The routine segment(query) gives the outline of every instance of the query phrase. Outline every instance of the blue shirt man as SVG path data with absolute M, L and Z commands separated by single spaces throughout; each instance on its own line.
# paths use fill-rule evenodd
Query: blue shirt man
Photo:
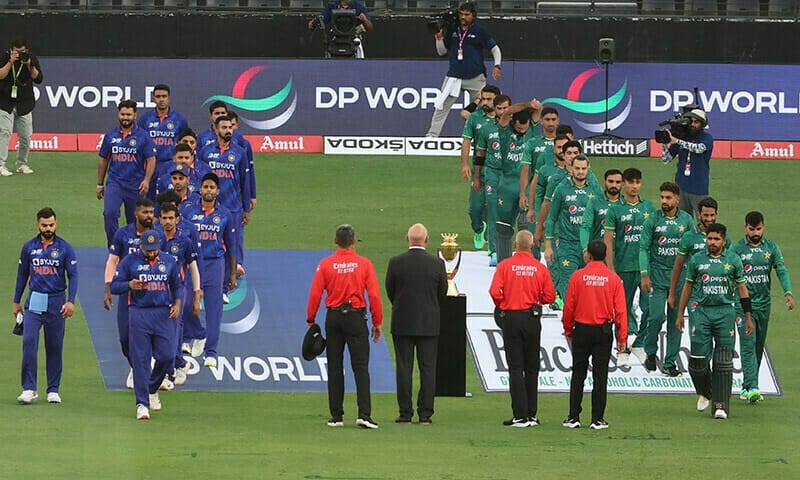
M 178 134 L 188 128 L 188 123 L 184 115 L 170 108 L 170 88 L 165 84 L 159 84 L 154 87 L 153 98 L 157 108 L 144 113 L 137 121 L 137 125 L 149 133 L 152 139 L 156 152 L 156 179 L 172 160 L 174 147 L 178 140 Z
M 51 403 L 61 403 L 59 392 L 62 370 L 62 356 L 65 327 L 65 320 L 73 315 L 78 285 L 77 259 L 73 248 L 67 241 L 55 235 L 57 225 L 55 212 L 49 208 L 43 208 L 37 214 L 37 225 L 39 234 L 23 246 L 20 253 L 12 310 L 15 315 L 23 314 L 23 334 L 21 374 L 23 392 L 17 399 L 19 403 L 28 404 L 37 399 L 37 368 L 39 333 L 43 326 L 47 364 L 47 400 Z M 24 311 L 20 303 L 27 283 L 29 294 Z
M 681 189 L 679 208 L 692 215 L 696 212 L 700 201 L 709 195 L 710 163 L 714 141 L 713 137 L 704 130 L 708 125 L 706 112 L 698 108 L 683 114 L 691 120 L 689 138 L 685 140 L 675 138 L 670 131 L 670 145 L 666 146 L 662 155 L 662 161 L 667 163 L 677 156 L 678 160 L 675 182 Z

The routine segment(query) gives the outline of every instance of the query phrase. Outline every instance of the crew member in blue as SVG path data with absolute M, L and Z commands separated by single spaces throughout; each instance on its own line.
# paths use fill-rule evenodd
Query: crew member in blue
M 149 199 L 143 197 L 136 201 L 135 216 L 135 221 L 119 229 L 115 234 L 110 246 L 104 274 L 105 286 L 103 305 L 105 309 L 110 311 L 113 303 L 110 285 L 119 262 L 129 255 L 138 251 L 141 233 L 152 228 L 154 220 L 154 209 L 153 202 Z M 123 297 L 119 302 L 117 309 L 117 324 L 120 343 L 122 352 L 129 364 L 131 363 L 129 351 L 128 312 L 128 304 Z M 133 388 L 133 372 L 131 368 L 126 383 L 127 388 Z
M 154 88 L 152 95 L 156 108 L 145 113 L 138 118 L 137 125 L 148 132 L 152 139 L 156 152 L 156 165 L 155 174 L 152 178 L 148 194 L 149 198 L 154 199 L 156 194 L 156 180 L 165 173 L 173 159 L 173 150 L 178 141 L 177 135 L 188 127 L 188 122 L 184 116 L 171 108 L 170 87 L 165 84 L 157 84 Z
M 178 319 L 174 344 L 175 357 L 173 367 L 170 371 L 170 376 L 175 385 L 182 385 L 186 382 L 189 365 L 183 357 L 180 346 L 183 329 L 183 322 L 184 312 L 195 316 L 199 315 L 202 292 L 199 272 L 196 260 L 197 256 L 197 251 L 190 235 L 196 233 L 192 225 L 192 231 L 186 232 L 178 228 L 180 218 L 176 204 L 172 202 L 162 202 L 160 208 L 159 223 L 155 229 L 161 234 L 164 241 L 161 246 L 161 251 L 172 256 L 178 263 L 184 287 L 184 296 L 182 300 L 184 307 Z M 191 301 L 187 301 L 190 297 L 192 291 Z
M 21 299 L 27 283 L 29 295 L 24 308 L 21 374 L 22 392 L 16 399 L 20 404 L 30 404 L 38 398 L 37 382 L 39 331 L 44 328 L 47 380 L 47 401 L 51 403 L 61 403 L 59 392 L 63 365 L 62 356 L 66 320 L 72 316 L 78 287 L 77 259 L 72 246 L 64 239 L 56 235 L 57 224 L 55 212 L 50 208 L 42 208 L 36 215 L 39 234 L 23 246 L 20 255 L 12 311 L 15 316 L 23 312 Z
M 156 151 L 148 132 L 135 125 L 136 111 L 136 102 L 132 100 L 124 100 L 118 104 L 118 118 L 120 126 L 105 134 L 99 152 L 96 195 L 98 200 L 104 200 L 104 226 L 109 248 L 116 232 L 119 228 L 120 207 L 124 204 L 127 223 L 133 223 L 136 200 L 148 193 L 155 168 L 155 159 Z M 106 173 L 108 173 L 108 178 L 106 183 Z
M 709 196 L 710 172 L 710 164 L 714 143 L 713 137 L 705 130 L 708 126 L 707 114 L 704 110 L 697 108 L 683 114 L 690 122 L 688 138 L 684 139 L 677 139 L 669 129 L 670 143 L 663 146 L 662 157 L 662 162 L 668 163 L 677 157 L 677 169 L 674 182 L 680 187 L 681 193 L 679 208 L 692 215 L 699 212 L 699 202 Z
M 177 321 L 182 307 L 183 285 L 180 278 L 178 262 L 171 255 L 160 255 L 161 233 L 151 229 L 141 233 L 140 251 L 130 254 L 118 265 L 110 288 L 112 293 L 128 296 L 131 347 L 130 352 L 134 375 L 134 387 L 137 409 L 136 419 L 150 419 L 150 410 L 161 411 L 161 403 L 158 392 L 163 380 L 172 367 L 174 359 L 174 342 Z M 151 358 L 156 361 L 151 369 Z
M 199 234 L 200 246 L 199 255 L 202 259 L 200 263 L 200 274 L 204 297 L 206 324 L 206 341 L 198 340 L 203 347 L 204 353 L 204 365 L 208 367 L 217 367 L 217 348 L 219 339 L 222 314 L 222 295 L 225 282 L 230 290 L 236 287 L 236 275 L 235 270 L 236 258 L 232 248 L 237 227 L 230 212 L 217 199 L 219 191 L 219 179 L 214 173 L 209 173 L 202 180 L 200 193 L 202 198 L 201 202 L 192 204 L 182 214 L 195 225 Z M 185 335 L 192 335 L 191 324 L 187 322 Z M 224 281 L 225 277 L 226 264 L 232 273 L 228 274 L 228 282 Z
M 175 189 L 175 183 L 173 176 L 177 171 L 187 178 L 184 186 L 188 191 L 179 193 L 184 197 L 189 194 L 199 190 L 200 181 L 205 174 L 211 171 L 207 164 L 203 162 L 196 161 L 194 151 L 190 145 L 186 143 L 178 143 L 175 147 L 173 162 L 169 163 L 165 171 L 158 179 L 156 189 L 157 195 L 169 189 Z

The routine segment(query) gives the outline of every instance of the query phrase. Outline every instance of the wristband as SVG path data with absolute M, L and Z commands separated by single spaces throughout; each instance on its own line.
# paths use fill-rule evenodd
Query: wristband
M 104 185 L 99 185 L 101 184 L 97 185 L 97 188 L 100 189 L 100 188 L 104 188 Z
M 751 298 L 749 297 L 745 297 L 740 299 L 743 311 L 746 313 L 751 313 L 752 311 L 752 305 Z
M 502 71 L 502 69 L 501 65 L 494 65 L 494 68 L 501 69 Z

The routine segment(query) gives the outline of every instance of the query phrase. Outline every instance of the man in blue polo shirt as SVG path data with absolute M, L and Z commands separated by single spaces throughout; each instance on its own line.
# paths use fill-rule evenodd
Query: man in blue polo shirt
M 698 212 L 700 201 L 709 196 L 710 170 L 710 161 L 713 150 L 714 140 L 712 136 L 704 130 L 708 125 L 706 112 L 701 109 L 697 108 L 683 114 L 690 122 L 689 134 L 687 139 L 677 139 L 669 130 L 670 143 L 663 146 L 662 161 L 668 164 L 674 157 L 678 158 L 675 182 L 680 188 L 681 192 L 679 208 L 692 215 Z
M 148 193 L 155 168 L 156 151 L 148 132 L 135 125 L 136 113 L 136 102 L 132 100 L 124 100 L 118 104 L 118 118 L 120 126 L 105 134 L 100 149 L 97 176 L 96 198 L 104 201 L 104 226 L 109 247 L 115 234 L 119 227 L 120 207 L 124 204 L 127 223 L 133 223 L 135 206 L 138 199 Z M 108 177 L 106 182 L 106 172 Z
M 20 404 L 29 404 L 38 398 L 37 385 L 37 368 L 39 332 L 44 327 L 47 379 L 47 401 L 51 403 L 61 403 L 59 392 L 62 370 L 62 355 L 66 321 L 73 314 L 78 285 L 77 259 L 72 246 L 56 234 L 56 213 L 50 208 L 43 208 L 37 212 L 37 225 L 39 234 L 23 246 L 20 255 L 12 309 L 14 315 L 23 314 L 23 308 L 20 302 L 27 283 L 29 290 L 29 296 L 24 308 L 21 376 L 23 391 L 17 399 Z
M 482 53 L 483 49 L 491 50 L 494 64 L 492 72 L 493 80 L 501 79 L 501 67 L 502 57 L 500 49 L 495 40 L 488 31 L 475 22 L 476 8 L 472 1 L 459 5 L 459 27 L 453 31 L 438 31 L 435 36 L 437 53 L 441 56 L 448 55 L 449 69 L 442 85 L 440 94 L 437 98 L 431 124 L 426 136 L 438 137 L 453 105 L 464 90 L 468 91 L 471 98 L 475 98 L 486 83 L 486 72 Z
M 155 175 L 152 177 L 148 197 L 154 200 L 156 187 L 155 183 L 158 178 L 165 173 L 173 159 L 173 149 L 178 140 L 178 134 L 188 128 L 188 122 L 182 114 L 172 109 L 170 105 L 170 87 L 165 84 L 159 84 L 154 87 L 153 98 L 156 108 L 143 114 L 137 121 L 137 125 L 148 132 L 152 139 L 156 152 L 156 166 Z

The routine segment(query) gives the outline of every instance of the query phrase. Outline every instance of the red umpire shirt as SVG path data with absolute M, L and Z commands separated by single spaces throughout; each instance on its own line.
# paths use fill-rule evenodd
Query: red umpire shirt
M 531 252 L 525 251 L 517 251 L 510 257 L 500 262 L 497 266 L 490 288 L 489 293 L 500 310 L 507 311 L 518 311 L 530 309 L 534 305 L 551 304 L 555 299 L 555 289 L 549 272 L 544 264 L 534 258 Z
M 619 343 L 627 343 L 627 315 L 625 294 L 622 282 L 619 276 L 608 268 L 604 261 L 591 261 L 583 268 L 575 271 L 569 281 L 562 319 L 565 335 L 571 338 L 575 322 L 591 325 L 602 325 L 607 322 L 611 321 L 615 324 Z
M 327 290 L 327 296 L 325 302 L 326 308 L 337 308 L 346 302 L 350 302 L 353 309 L 367 308 L 363 292 L 367 291 L 373 327 L 378 327 L 382 326 L 382 307 L 381 303 L 379 285 L 373 264 L 367 258 L 360 256 L 353 250 L 340 248 L 332 255 L 321 260 L 314 275 L 309 296 L 307 315 L 307 319 L 315 319 L 323 292 Z

